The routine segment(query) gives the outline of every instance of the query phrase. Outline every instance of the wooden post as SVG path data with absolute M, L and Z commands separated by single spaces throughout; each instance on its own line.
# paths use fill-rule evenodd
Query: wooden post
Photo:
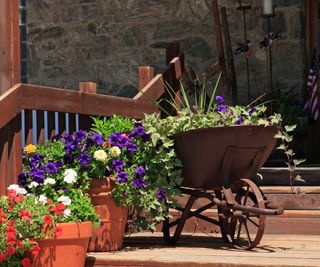
M 221 10 L 222 21 L 224 38 L 226 47 L 227 58 L 226 71 L 226 75 L 228 86 L 228 88 L 231 88 L 231 104 L 234 105 L 238 104 L 238 94 L 237 87 L 236 76 L 233 57 L 233 53 L 231 44 L 230 37 L 228 22 L 227 18 L 226 9 L 225 7 L 222 7 Z
M 154 77 L 154 68 L 149 66 L 141 66 L 143 67 L 139 67 L 138 70 L 139 87 L 139 91 L 147 85 Z
M 179 56 L 180 52 L 180 44 L 177 42 L 171 42 L 173 43 L 169 43 L 166 48 L 166 65 L 170 64 L 171 60 L 176 57 Z
M 80 82 L 79 85 L 79 90 L 80 92 L 89 93 L 93 93 L 93 94 L 97 93 L 97 84 L 93 82 Z
M 0 95 L 7 90 L 15 84 L 20 82 L 20 45 L 19 22 L 19 0 L 6 0 L 4 1 L 0 1 L 0 32 L 1 36 L 0 41 Z
M 226 73 L 225 62 L 223 45 L 222 34 L 221 26 L 220 22 L 219 9 L 218 5 L 217 0 L 213 0 L 212 3 L 212 8 L 214 20 L 215 36 L 218 59 L 222 73 L 223 83 L 223 94 L 225 98 L 226 98 L 229 103 L 230 100 L 230 91 L 227 85 L 226 80 Z

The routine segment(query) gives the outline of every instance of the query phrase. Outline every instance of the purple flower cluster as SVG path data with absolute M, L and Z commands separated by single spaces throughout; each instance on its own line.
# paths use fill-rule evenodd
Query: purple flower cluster
M 136 170 L 134 171 L 135 175 L 135 179 L 133 180 L 133 184 L 135 188 L 145 188 L 146 184 L 144 177 L 146 173 L 146 169 L 145 167 L 141 165 L 142 166 L 138 166 Z
M 159 188 L 156 194 L 156 198 L 161 202 L 165 200 L 167 196 L 167 191 L 165 189 L 161 188 L 160 190 Z
M 240 125 L 244 120 L 244 119 L 243 115 L 240 115 L 235 123 L 236 125 Z
M 22 186 L 26 186 L 29 182 L 33 181 L 40 184 L 44 182 L 46 174 L 56 174 L 60 168 L 61 168 L 66 164 L 71 164 L 76 161 L 80 164 L 80 167 L 82 171 L 88 170 L 91 158 L 87 151 L 89 147 L 96 145 L 100 146 L 104 142 L 101 134 L 93 132 L 88 133 L 83 130 L 79 130 L 72 135 L 68 134 L 61 135 L 57 135 L 52 138 L 52 141 L 60 141 L 64 144 L 64 148 L 65 154 L 61 156 L 63 156 L 63 161 L 58 161 L 56 162 L 50 161 L 45 164 L 43 159 L 45 158 L 39 154 L 35 154 L 29 159 L 30 169 L 31 170 L 27 171 L 26 170 L 18 175 L 18 184 Z
M 225 99 L 221 96 L 216 96 L 216 98 L 215 99 L 218 104 L 215 110 L 218 112 L 220 112 L 224 113 L 228 112 L 228 108 L 225 104 L 224 106 Z

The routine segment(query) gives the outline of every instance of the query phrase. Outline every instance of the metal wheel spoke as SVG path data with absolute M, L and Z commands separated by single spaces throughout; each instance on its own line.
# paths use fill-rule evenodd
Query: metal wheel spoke
M 239 240 L 240 234 L 241 234 L 242 222 L 239 222 L 239 227 L 237 232 L 237 236 L 236 240 Z
M 249 218 L 247 218 L 250 222 L 258 228 L 259 226 L 256 222 Z
M 251 244 L 251 239 L 248 227 L 246 223 L 244 223 L 245 228 L 248 239 L 248 242 L 250 246 Z
M 244 200 L 243 205 L 246 205 L 248 199 L 249 191 L 249 186 L 247 186 Z

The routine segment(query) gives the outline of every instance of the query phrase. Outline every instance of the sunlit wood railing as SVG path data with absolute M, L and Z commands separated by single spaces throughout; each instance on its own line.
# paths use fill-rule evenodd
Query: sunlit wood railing
M 0 96 L 0 183 L 0 194 L 4 194 L 8 185 L 16 182 L 18 174 L 22 171 L 22 155 L 24 145 L 30 143 L 41 143 L 58 133 L 68 132 L 71 133 L 76 130 L 80 129 L 89 130 L 92 122 L 90 116 L 103 116 L 107 117 L 116 114 L 132 118 L 139 119 L 143 118 L 144 113 L 149 113 L 156 112 L 159 108 L 154 102 L 162 97 L 167 97 L 166 92 L 166 83 L 178 90 L 178 81 L 182 76 L 184 69 L 184 64 L 183 55 L 175 56 L 180 54 L 178 49 L 174 50 L 170 46 L 167 50 L 167 60 L 170 60 L 164 72 L 153 77 L 153 69 L 150 67 L 141 67 L 139 70 L 139 88 L 142 90 L 132 99 L 128 98 L 97 94 L 96 91 L 96 84 L 92 83 L 80 83 L 79 87 L 79 91 L 75 91 L 50 87 L 27 84 L 17 84 Z M 171 61 L 170 56 L 173 57 Z

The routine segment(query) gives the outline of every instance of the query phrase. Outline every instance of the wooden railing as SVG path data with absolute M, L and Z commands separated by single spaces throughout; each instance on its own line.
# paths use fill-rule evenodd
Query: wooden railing
M 168 84 L 177 90 L 178 82 L 183 73 L 184 67 L 183 55 L 171 59 L 164 72 L 153 77 L 153 69 L 150 67 L 141 67 L 139 70 L 139 86 L 142 92 L 138 93 L 133 99 L 106 95 L 96 94 L 96 85 L 93 83 L 80 83 L 79 91 L 75 91 L 49 87 L 26 84 L 17 84 L 0 96 L 0 161 L 0 195 L 5 193 L 8 185 L 16 182 L 18 174 L 22 171 L 22 154 L 24 145 L 30 143 L 42 143 L 47 139 L 53 136 L 57 133 L 70 132 L 71 134 L 74 130 L 81 129 L 88 130 L 91 126 L 91 120 L 90 116 L 103 116 L 107 117 L 116 114 L 142 120 L 144 113 L 150 113 L 158 111 L 158 107 L 154 102 L 161 97 L 166 97 L 165 84 Z M 174 57 L 177 53 L 172 54 Z

